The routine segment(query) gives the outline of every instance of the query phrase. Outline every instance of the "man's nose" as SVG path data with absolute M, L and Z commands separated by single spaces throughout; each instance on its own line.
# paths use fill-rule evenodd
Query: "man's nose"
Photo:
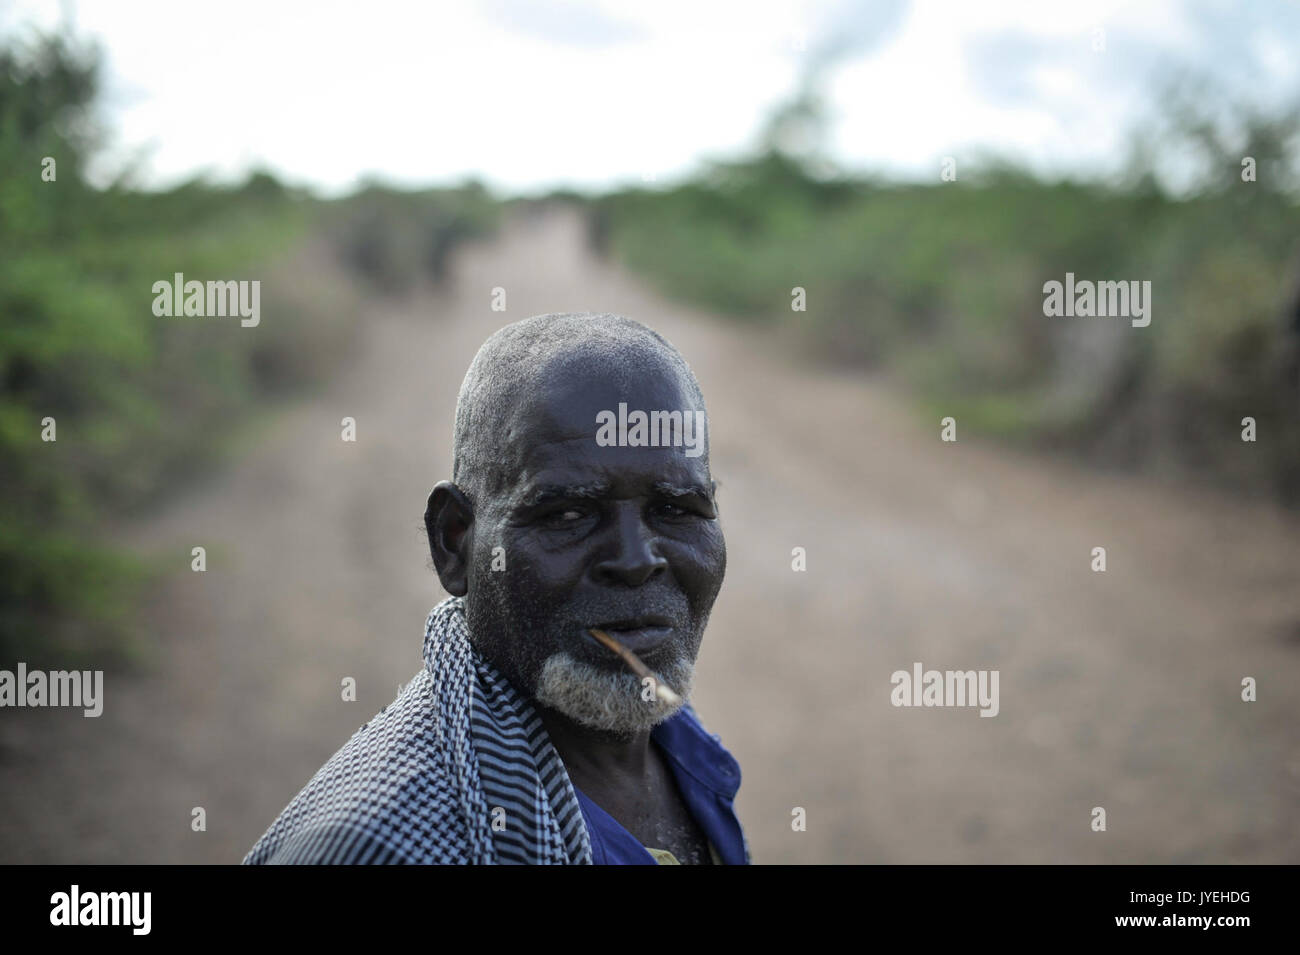
M 641 586 L 657 575 L 665 572 L 669 562 L 658 552 L 657 537 L 645 523 L 637 507 L 626 506 L 619 509 L 612 530 L 612 540 L 606 543 L 607 553 L 595 564 L 594 573 L 599 582 L 634 587 Z

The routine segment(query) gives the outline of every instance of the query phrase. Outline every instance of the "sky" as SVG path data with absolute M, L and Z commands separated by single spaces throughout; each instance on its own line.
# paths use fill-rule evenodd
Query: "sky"
M 236 181 L 257 167 L 325 195 L 342 193 L 368 177 L 404 186 L 447 184 L 472 176 L 505 193 L 533 193 L 556 187 L 596 189 L 636 182 L 670 183 L 712 160 L 734 158 L 753 148 L 766 118 L 807 80 L 815 83 L 828 107 L 830 157 L 843 169 L 918 180 L 937 178 L 944 156 L 963 162 L 991 153 L 1011 156 L 1048 175 L 1106 175 L 1120 167 L 1131 130 L 1149 123 L 1161 84 L 1192 69 L 1244 103 L 1263 108 L 1300 100 L 1300 4 L 1294 0 L 1007 0 L 991 4 L 954 0 L 745 0 L 467 0 L 460 2 L 229 0 L 211 4 L 166 0 L 0 0 L 0 37 L 70 22 L 103 49 L 106 75 L 101 115 L 110 139 L 90 174 L 103 182 L 129 167 L 137 184 L 160 189 L 200 174 L 216 181 Z

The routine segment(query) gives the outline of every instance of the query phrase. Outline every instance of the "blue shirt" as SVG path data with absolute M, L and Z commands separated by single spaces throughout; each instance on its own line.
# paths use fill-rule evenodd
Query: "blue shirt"
M 734 810 L 734 799 L 741 782 L 740 765 L 721 744 L 719 738 L 707 733 L 688 704 L 651 731 L 651 738 L 659 747 L 676 780 L 687 808 L 724 864 L 741 865 L 750 863 L 748 847 L 742 828 Z M 657 865 L 656 860 L 637 839 L 598 805 L 574 786 L 590 839 L 593 863 L 597 865 Z

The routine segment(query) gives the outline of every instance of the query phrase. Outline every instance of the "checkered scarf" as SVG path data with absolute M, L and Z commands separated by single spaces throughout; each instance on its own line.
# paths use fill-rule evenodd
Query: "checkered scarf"
M 470 646 L 462 599 L 452 597 L 432 609 L 426 624 L 422 669 L 393 702 L 353 735 L 300 791 L 243 860 L 245 864 L 292 863 L 592 864 L 589 838 L 572 784 L 533 706 Z

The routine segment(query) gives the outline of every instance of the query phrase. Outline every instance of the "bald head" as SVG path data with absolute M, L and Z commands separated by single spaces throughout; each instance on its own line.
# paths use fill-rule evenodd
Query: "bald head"
M 591 405 L 590 434 L 595 434 L 595 410 L 616 408 L 618 399 L 644 389 L 648 382 L 661 382 L 664 389 L 677 392 L 678 408 L 682 400 L 702 413 L 705 405 L 695 376 L 677 349 L 657 332 L 629 318 L 609 313 L 557 313 L 534 316 L 501 328 L 486 340 L 470 365 L 459 392 L 454 427 L 452 480 L 473 497 L 500 492 L 522 465 L 528 448 L 518 446 L 525 434 L 524 423 L 538 415 L 541 402 Z

